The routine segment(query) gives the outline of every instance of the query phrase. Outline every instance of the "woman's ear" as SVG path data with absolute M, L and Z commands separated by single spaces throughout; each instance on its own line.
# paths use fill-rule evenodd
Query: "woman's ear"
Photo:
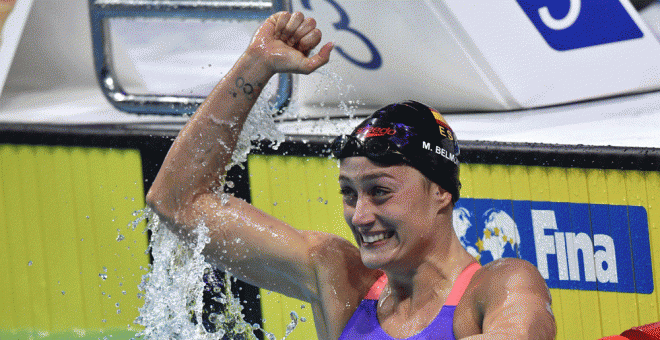
M 444 209 L 449 206 L 452 201 L 452 194 L 438 185 L 438 184 L 431 182 L 431 189 L 432 195 L 434 199 L 439 205 L 440 210 Z

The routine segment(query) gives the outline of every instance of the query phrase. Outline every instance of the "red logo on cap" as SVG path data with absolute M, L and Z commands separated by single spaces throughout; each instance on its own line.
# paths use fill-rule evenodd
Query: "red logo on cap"
M 367 126 L 360 129 L 355 133 L 358 135 L 363 135 L 363 138 L 375 137 L 388 135 L 391 136 L 395 135 L 395 131 L 393 128 L 387 127 L 381 127 Z

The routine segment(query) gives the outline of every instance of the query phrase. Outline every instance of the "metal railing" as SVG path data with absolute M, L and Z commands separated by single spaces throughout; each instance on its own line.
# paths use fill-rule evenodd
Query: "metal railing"
M 143 94 L 127 93 L 120 83 L 113 62 L 113 53 L 109 38 L 109 18 L 186 18 L 206 20 L 210 19 L 245 20 L 264 20 L 273 13 L 283 10 L 288 10 L 290 6 L 287 0 L 275 0 L 271 2 L 257 1 L 184 0 L 89 0 L 89 4 L 94 61 L 97 78 L 103 92 L 112 105 L 125 112 L 141 114 L 175 115 L 192 114 L 205 98 L 198 96 Z M 279 112 L 288 105 L 292 91 L 292 78 L 290 74 L 280 74 L 276 92 L 269 101 L 274 111 Z

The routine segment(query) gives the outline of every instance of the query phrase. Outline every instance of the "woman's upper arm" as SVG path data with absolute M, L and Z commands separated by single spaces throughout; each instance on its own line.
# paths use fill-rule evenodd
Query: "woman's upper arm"
M 478 338 L 488 339 L 487 335 L 499 336 L 504 335 L 509 339 L 554 339 L 556 334 L 555 320 L 551 308 L 551 297 L 545 281 L 535 267 L 527 261 L 516 259 L 503 259 L 490 269 L 490 278 L 488 287 L 480 287 L 485 302 L 483 306 L 483 322 L 482 327 L 484 336 Z
M 215 194 L 204 194 L 197 197 L 192 204 L 183 214 L 185 224 L 191 227 L 203 222 L 209 229 L 209 236 L 211 240 L 204 250 L 208 262 L 230 272 L 241 280 L 266 289 L 279 292 L 298 299 L 309 301 L 319 296 L 318 269 L 328 270 L 327 266 L 342 266 L 341 262 L 320 258 L 318 249 L 326 244 L 330 247 L 335 247 L 340 252 L 350 251 L 350 243 L 334 235 L 324 233 L 298 230 L 240 199 L 231 197 L 224 205 Z M 346 270 L 344 267 L 331 270 Z

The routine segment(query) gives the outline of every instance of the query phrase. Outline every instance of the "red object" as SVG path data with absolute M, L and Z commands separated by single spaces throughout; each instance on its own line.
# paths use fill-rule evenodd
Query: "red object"
M 623 332 L 621 335 L 626 337 L 631 340 L 660 340 L 660 322 L 656 322 L 658 323 L 654 323 L 642 326 L 632 328 Z
M 599 339 L 602 340 L 660 340 L 660 322 L 654 323 L 632 328 L 623 332 L 621 335 L 614 335 Z

